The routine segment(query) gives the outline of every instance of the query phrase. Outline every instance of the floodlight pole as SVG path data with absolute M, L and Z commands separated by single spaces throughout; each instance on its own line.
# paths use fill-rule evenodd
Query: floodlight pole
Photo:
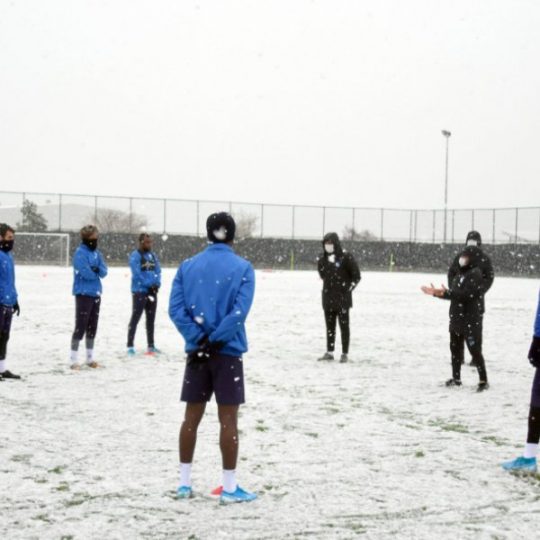
M 446 130 L 442 130 L 442 133 L 446 140 L 446 146 L 445 169 L 445 180 L 444 203 L 444 224 L 443 243 L 446 244 L 447 240 L 447 216 L 448 194 L 448 179 L 449 157 L 449 139 L 451 135 L 451 132 Z

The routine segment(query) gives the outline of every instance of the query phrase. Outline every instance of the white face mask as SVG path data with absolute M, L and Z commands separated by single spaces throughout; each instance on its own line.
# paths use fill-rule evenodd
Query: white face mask
M 335 249 L 333 244 L 325 244 L 324 246 L 325 252 L 329 254 L 333 254 Z
M 470 239 L 468 240 L 466 245 L 469 246 L 476 246 L 478 245 L 477 241 L 473 239 Z
M 466 267 L 469 262 L 468 258 L 463 256 L 459 258 L 459 266 L 462 267 Z

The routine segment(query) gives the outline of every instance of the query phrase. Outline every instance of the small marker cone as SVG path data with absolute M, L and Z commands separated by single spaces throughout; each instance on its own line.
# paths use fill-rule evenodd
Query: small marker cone
M 217 487 L 211 491 L 211 495 L 218 496 L 219 496 L 222 494 L 223 488 L 224 487 L 220 486 L 218 487 Z

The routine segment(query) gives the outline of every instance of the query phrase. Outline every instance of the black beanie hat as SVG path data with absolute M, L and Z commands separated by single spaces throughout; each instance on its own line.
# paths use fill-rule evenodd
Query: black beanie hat
M 482 244 L 482 240 L 481 235 L 478 231 L 473 230 L 468 233 L 467 236 L 466 240 L 466 244 L 470 244 L 469 243 L 470 240 L 475 241 L 477 246 L 479 246 Z
M 228 243 L 233 241 L 235 236 L 236 225 L 232 216 L 226 212 L 213 213 L 208 217 L 206 225 L 208 240 L 212 243 Z

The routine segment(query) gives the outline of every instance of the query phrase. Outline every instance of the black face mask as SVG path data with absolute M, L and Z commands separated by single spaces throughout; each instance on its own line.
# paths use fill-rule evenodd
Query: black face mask
M 3 252 L 7 253 L 11 251 L 13 248 L 14 244 L 14 240 L 2 240 L 4 241 L 0 241 L 0 248 Z
M 91 251 L 93 251 L 97 249 L 98 241 L 97 239 L 83 239 L 83 244 L 87 246 Z

